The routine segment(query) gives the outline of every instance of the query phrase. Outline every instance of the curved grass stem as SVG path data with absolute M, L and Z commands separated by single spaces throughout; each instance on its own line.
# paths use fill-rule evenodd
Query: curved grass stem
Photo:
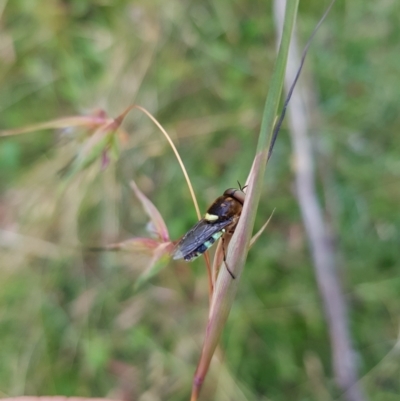
M 177 159 L 182 171 L 188 186 L 190 192 L 197 216 L 198 220 L 202 219 L 196 196 L 188 174 L 183 162 L 177 149 L 170 136 L 162 126 L 155 118 L 151 113 L 141 106 L 135 104 L 126 108 L 126 110 L 117 118 L 123 119 L 129 111 L 133 109 L 137 109 L 141 111 L 149 117 L 159 129 L 166 138 L 174 153 Z M 210 259 L 207 251 L 203 255 L 206 262 L 208 279 L 209 293 L 210 303 L 213 292 L 213 284 L 211 268 Z

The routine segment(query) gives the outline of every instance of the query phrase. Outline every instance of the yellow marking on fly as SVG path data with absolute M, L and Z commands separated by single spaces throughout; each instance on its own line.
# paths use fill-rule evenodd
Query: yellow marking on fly
M 212 214 L 206 213 L 204 219 L 209 222 L 213 222 L 219 219 L 219 216 Z

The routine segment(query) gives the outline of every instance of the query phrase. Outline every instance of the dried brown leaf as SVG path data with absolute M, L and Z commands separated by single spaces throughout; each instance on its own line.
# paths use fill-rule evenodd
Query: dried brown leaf
M 130 184 L 131 187 L 135 193 L 136 196 L 140 201 L 146 213 L 149 217 L 161 241 L 165 242 L 169 242 L 169 235 L 167 227 L 161 214 L 156 207 L 140 190 L 134 181 L 131 181 Z

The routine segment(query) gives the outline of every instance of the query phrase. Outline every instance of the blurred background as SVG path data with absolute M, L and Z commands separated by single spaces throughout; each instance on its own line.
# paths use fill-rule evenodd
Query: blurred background
M 88 132 L 81 129 L 43 130 L 0 139 L 0 396 L 49 395 L 116 397 L 126 400 L 188 400 L 208 314 L 208 285 L 203 259 L 190 264 L 172 262 L 136 293 L 133 283 L 149 264 L 149 255 L 127 253 L 87 252 L 86 247 L 103 245 L 137 236 L 147 236 L 147 217 L 128 185 L 132 178 L 163 214 L 172 239 L 180 238 L 197 220 L 182 173 L 167 142 L 148 118 L 134 109 L 122 124 L 128 135 L 115 158 L 103 170 L 100 158 L 66 183 L 59 173 L 82 147 Z M 12 129 L 69 116 L 88 115 L 100 110 L 115 118 L 130 104 L 138 103 L 152 112 L 175 140 L 190 175 L 202 210 L 226 189 L 246 180 L 254 155 L 264 103 L 275 58 L 276 35 L 271 2 L 243 0 L 223 1 L 1 0 L 0 5 L 0 130 Z M 400 87 L 400 2 L 394 1 L 338 0 L 313 42 L 303 73 L 315 99 L 312 132 L 320 200 L 334 233 L 340 276 L 349 308 L 350 327 L 362 386 L 370 400 L 399 400 L 400 388 L 399 322 L 400 308 L 400 135 L 399 99 Z M 267 171 L 255 229 L 259 228 L 276 208 L 268 228 L 251 250 L 236 299 L 218 352 L 220 363 L 211 367 L 202 394 L 203 400 L 336 400 L 342 397 L 334 384 L 329 337 L 307 242 L 295 194 L 291 143 L 285 123 Z M 327 6 L 317 0 L 300 1 L 297 31 L 301 48 Z

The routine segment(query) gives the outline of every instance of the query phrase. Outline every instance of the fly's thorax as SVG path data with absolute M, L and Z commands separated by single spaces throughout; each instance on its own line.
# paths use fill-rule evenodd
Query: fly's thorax
M 205 216 L 205 220 L 206 220 L 210 223 L 224 221 L 232 219 L 235 216 L 240 216 L 242 209 L 242 205 L 239 201 L 232 197 L 227 195 L 219 196 L 208 209 Z

